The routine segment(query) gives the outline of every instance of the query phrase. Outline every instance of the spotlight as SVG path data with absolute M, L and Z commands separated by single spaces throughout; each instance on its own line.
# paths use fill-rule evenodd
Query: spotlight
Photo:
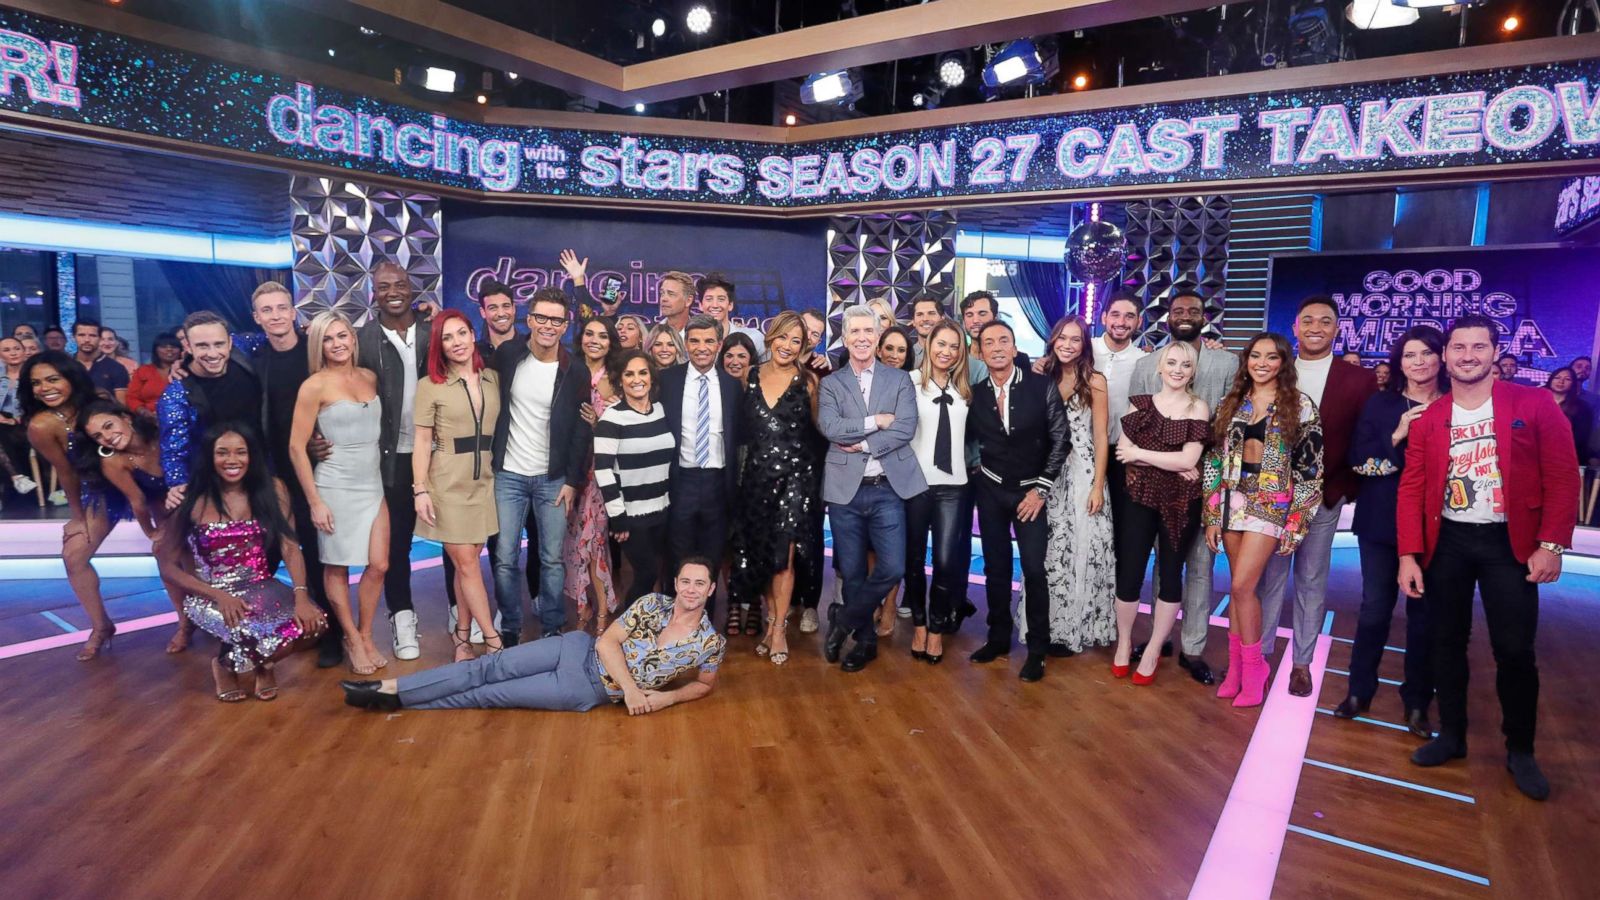
M 926 104 L 926 96 L 921 92 L 915 92 L 911 98 L 911 103 L 913 107 L 921 108 Z
M 1515 32 L 1519 28 L 1521 23 L 1519 17 L 1515 15 L 1509 15 L 1502 21 L 1502 30 L 1507 33 Z
M 696 35 L 703 35 L 710 30 L 712 23 L 712 13 L 704 4 L 697 4 L 688 11 L 685 21 L 687 28 Z
M 665 35 L 666 29 L 666 23 L 664 19 L 659 17 L 654 19 L 651 25 L 651 32 L 653 36 L 659 38 Z
M 1416 10 L 1395 5 L 1388 0 L 1353 0 L 1346 7 L 1345 18 L 1359 30 L 1373 30 L 1410 25 L 1418 21 L 1419 15 Z
M 1087 75 L 1080 73 L 1073 78 L 1072 85 L 1076 90 L 1084 90 L 1089 84 L 1089 79 Z
M 795 126 L 797 122 L 797 118 L 793 113 L 785 115 L 784 121 L 786 126 Z
M 512 71 L 508 71 L 505 73 L 508 81 L 514 82 L 520 79 L 520 74 L 516 72 Z
M 370 37 L 377 34 L 376 30 L 367 26 L 358 26 L 358 30 L 361 35 Z
M 809 104 L 846 104 L 858 99 L 863 95 L 861 84 L 846 70 L 819 73 L 806 78 L 801 87 L 800 94 L 802 102 Z
M 328 48 L 326 52 L 330 58 L 336 57 L 336 52 L 335 48 Z
M 488 99 L 487 95 L 481 93 L 476 95 L 476 102 L 480 105 L 485 105 L 488 103 Z
M 635 103 L 633 108 L 636 113 L 642 113 L 645 111 L 646 107 L 644 103 Z
M 423 87 L 427 90 L 442 93 L 454 93 L 456 89 L 458 76 L 454 70 L 436 67 L 428 67 L 423 71 L 421 81 Z
M 966 66 L 957 56 L 948 56 L 939 63 L 938 73 L 941 82 L 948 87 L 958 87 L 964 82 L 967 76 Z
M 1012 41 L 993 57 L 983 73 L 983 84 L 992 89 L 1007 85 L 1035 83 L 1047 79 L 1056 67 L 1054 53 L 1042 53 L 1033 40 L 1024 38 Z

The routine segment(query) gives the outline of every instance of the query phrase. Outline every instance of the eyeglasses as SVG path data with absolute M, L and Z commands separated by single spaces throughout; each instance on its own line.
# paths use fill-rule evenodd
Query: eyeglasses
M 566 323 L 566 316 L 548 316 L 531 312 L 530 317 L 534 324 L 539 325 L 557 325 Z

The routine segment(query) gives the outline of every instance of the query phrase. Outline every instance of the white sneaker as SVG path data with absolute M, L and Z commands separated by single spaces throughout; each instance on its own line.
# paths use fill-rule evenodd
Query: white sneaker
M 33 492 L 37 487 L 37 483 L 27 476 L 18 474 L 13 479 L 13 484 L 16 491 L 22 494 L 27 494 Z
M 392 616 L 393 638 L 394 655 L 400 660 L 413 660 L 419 658 L 420 652 L 415 611 L 403 610 Z
M 481 627 L 477 622 L 473 621 L 470 627 L 469 642 L 473 644 L 484 644 L 484 638 Z M 456 632 L 458 620 L 457 607 L 451 606 L 448 611 L 448 629 L 452 635 Z M 499 623 L 499 614 L 496 612 L 495 621 L 497 631 Z
M 906 606 L 898 606 L 896 609 L 896 616 L 901 619 L 909 619 L 912 615 L 912 611 Z
M 814 633 L 818 630 L 819 626 L 817 611 L 812 608 L 808 608 L 803 611 L 799 627 L 800 633 Z
M 67 505 L 68 501 L 64 491 L 58 489 L 50 494 L 47 499 L 50 504 L 56 506 L 62 506 Z

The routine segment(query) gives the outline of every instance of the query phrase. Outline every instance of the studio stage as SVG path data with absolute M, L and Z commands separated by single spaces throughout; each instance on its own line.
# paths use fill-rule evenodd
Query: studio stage
M 1385 686 L 1366 721 L 1340 722 L 1327 715 L 1343 696 L 1359 590 L 1356 551 L 1341 535 L 1330 592 L 1331 619 L 1317 656 L 1315 701 L 1289 697 L 1282 669 L 1262 710 L 1234 711 L 1167 661 L 1150 689 L 1110 678 L 1106 649 L 1050 663 L 1046 681 L 1030 686 L 1015 679 L 1018 657 L 979 668 L 964 658 L 982 640 L 974 620 L 936 668 L 909 660 L 909 626 L 903 620 L 876 665 L 849 676 L 822 662 L 819 635 L 790 635 L 796 654 L 782 670 L 753 655 L 754 638 L 734 638 L 717 691 L 706 701 L 633 720 L 614 708 L 583 715 L 516 711 L 361 713 L 343 706 L 335 683 L 346 670 L 316 671 L 309 653 L 281 664 L 279 700 L 225 705 L 212 698 L 206 660 L 216 645 L 203 636 L 185 656 L 164 655 L 172 612 L 144 557 L 101 559 L 107 605 L 122 627 L 111 655 L 86 664 L 72 659 L 85 621 L 63 583 L 42 522 L 0 525 L 0 693 L 0 822 L 0 880 L 8 897 L 450 897 L 454 896 L 815 897 L 1557 897 L 1586 895 L 1600 878 L 1593 812 L 1600 804 L 1600 694 L 1586 665 L 1600 636 L 1600 562 L 1574 558 L 1560 584 L 1542 592 L 1540 759 L 1555 789 L 1545 805 L 1521 797 L 1504 772 L 1489 653 L 1480 618 L 1475 644 L 1471 759 L 1433 771 L 1412 767 L 1397 694 Z M 437 547 L 418 541 L 413 558 L 424 636 L 423 659 L 388 666 L 389 676 L 449 660 Z M 1382 676 L 1400 677 L 1400 649 L 1385 653 Z M 116 537 L 109 552 L 137 553 L 140 539 Z M 1222 661 L 1221 618 L 1207 656 Z

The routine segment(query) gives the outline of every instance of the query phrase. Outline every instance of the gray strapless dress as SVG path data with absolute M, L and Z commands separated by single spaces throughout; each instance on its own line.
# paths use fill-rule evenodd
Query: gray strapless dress
M 329 404 L 318 415 L 320 432 L 332 445 L 332 454 L 314 468 L 314 481 L 321 496 L 333 514 L 334 530 L 332 534 L 318 533 L 321 561 L 327 565 L 360 566 L 368 564 L 370 535 L 384 498 L 379 441 L 381 426 L 381 401 L 376 398 L 366 403 L 344 400 Z

